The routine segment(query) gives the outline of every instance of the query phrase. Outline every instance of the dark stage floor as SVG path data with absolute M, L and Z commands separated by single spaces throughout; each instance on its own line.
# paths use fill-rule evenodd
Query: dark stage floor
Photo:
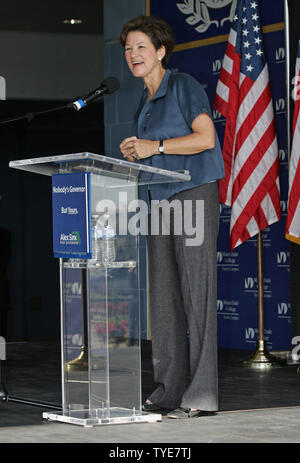
M 287 410 L 291 415 L 288 422 L 292 430 L 298 431 L 300 423 L 300 377 L 297 373 L 298 365 L 292 365 L 261 371 L 239 366 L 239 361 L 249 357 L 249 351 L 242 351 L 219 349 L 219 393 L 220 413 L 215 417 L 209 418 L 204 431 L 202 417 L 199 425 L 203 432 L 209 432 L 207 426 L 211 426 L 210 436 L 199 433 L 195 439 L 210 439 L 230 441 L 232 434 L 228 437 L 229 429 L 231 416 L 236 435 L 242 432 L 243 425 L 250 427 L 249 416 L 256 413 L 273 423 L 272 414 L 277 413 L 276 409 L 285 410 L 280 416 L 287 421 Z M 9 395 L 14 399 L 18 398 L 60 405 L 61 399 L 60 346 L 58 341 L 45 341 L 43 342 L 20 342 L 7 344 L 7 360 L 2 363 L 2 376 Z M 60 423 L 50 423 L 42 418 L 42 413 L 45 409 L 9 401 L 0 403 L 0 442 L 13 442 L 14 435 L 9 433 L 9 429 L 22 429 L 22 439 L 31 441 L 47 439 L 53 442 L 62 438 L 55 429 L 60 429 L 68 435 L 71 441 L 81 427 Z M 136 426 L 140 429 L 150 429 L 154 431 L 153 439 L 155 443 L 159 425 L 163 425 L 163 432 L 168 432 L 164 440 L 173 438 L 174 432 L 179 432 L 184 442 L 192 438 L 190 432 L 195 432 L 195 427 L 188 433 L 188 426 L 186 423 L 186 438 L 182 433 L 182 426 L 176 431 L 178 424 L 164 417 L 162 424 L 152 424 L 106 427 L 119 429 L 119 437 L 124 433 L 125 442 L 139 442 L 143 437 L 136 434 Z M 147 396 L 153 389 L 153 380 L 149 345 L 143 350 L 142 361 L 143 396 Z M 34 437 L 26 437 L 26 431 L 36 429 Z M 249 441 L 249 436 L 239 436 L 237 442 Z M 85 439 L 91 439 L 95 431 L 91 431 Z M 257 410 L 253 413 L 235 413 L 239 411 L 252 411 Z M 105 431 L 108 437 L 117 431 Z M 257 423 L 255 422 L 253 433 L 257 433 Z M 268 429 L 263 426 L 263 421 L 260 421 L 263 430 Z M 55 434 L 50 437 L 49 429 Z M 222 438 L 216 435 L 220 431 Z M 290 430 L 287 439 L 292 435 Z M 151 439 L 151 431 L 147 437 Z M 102 430 L 101 437 L 105 438 Z M 265 409 L 269 415 L 264 414 Z
M 248 358 L 251 352 L 242 350 L 219 349 L 219 399 L 220 411 L 244 410 L 266 408 L 300 406 L 300 377 L 297 373 L 298 365 L 289 365 L 261 371 L 254 369 L 240 366 L 239 362 Z M 59 341 L 45 341 L 41 342 L 19 342 L 7 344 L 6 362 L 2 362 L 2 378 L 10 396 L 21 397 L 37 401 L 48 402 L 60 405 L 61 399 L 61 381 L 60 348 Z M 150 394 L 154 388 L 152 369 L 150 346 L 142 349 L 142 384 L 143 396 Z

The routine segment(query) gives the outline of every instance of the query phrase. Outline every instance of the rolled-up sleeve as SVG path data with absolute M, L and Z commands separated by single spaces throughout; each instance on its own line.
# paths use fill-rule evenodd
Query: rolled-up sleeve
M 211 111 L 209 101 L 207 95 L 205 91 L 198 81 L 191 76 L 187 74 L 181 74 L 181 78 L 177 80 L 175 84 L 176 86 L 175 91 L 177 95 L 177 100 L 180 107 L 182 113 L 188 125 L 191 127 L 194 120 L 197 116 L 203 113 L 207 113 L 212 118 Z

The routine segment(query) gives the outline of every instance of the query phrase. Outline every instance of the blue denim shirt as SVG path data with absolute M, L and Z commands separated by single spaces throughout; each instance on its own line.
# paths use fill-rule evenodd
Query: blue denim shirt
M 192 133 L 192 123 L 199 114 L 204 113 L 211 115 L 210 105 L 206 94 L 203 88 L 196 79 L 186 73 L 175 73 L 167 70 L 158 90 L 152 99 L 146 102 L 147 94 L 147 89 L 144 90 L 139 106 L 134 119 L 134 133 L 139 139 L 164 140 L 184 136 Z M 148 185 L 152 199 L 159 200 L 167 199 L 179 191 L 186 190 L 202 184 L 218 180 L 224 177 L 224 167 L 222 153 L 218 137 L 215 129 L 215 147 L 197 154 L 187 155 L 157 154 L 139 161 L 144 164 L 163 169 L 181 171 L 188 170 L 192 179 L 188 182 L 182 182 Z M 140 191 L 140 198 L 145 200 L 148 192 L 142 187 Z

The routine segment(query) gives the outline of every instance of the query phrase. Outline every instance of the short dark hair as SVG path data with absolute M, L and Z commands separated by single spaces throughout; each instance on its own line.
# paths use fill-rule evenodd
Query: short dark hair
M 126 42 L 127 36 L 129 32 L 136 31 L 140 31 L 146 34 L 151 40 L 156 50 L 158 50 L 161 46 L 165 46 L 166 53 L 161 63 L 165 66 L 167 63 L 174 47 L 174 43 L 175 43 L 173 31 L 168 23 L 160 18 L 152 16 L 137 16 L 129 21 L 124 25 L 120 35 L 120 41 L 124 48 Z

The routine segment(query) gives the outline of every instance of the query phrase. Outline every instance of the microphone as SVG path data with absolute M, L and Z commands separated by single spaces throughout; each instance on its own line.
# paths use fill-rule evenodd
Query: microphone
M 86 105 L 99 98 L 106 93 L 111 94 L 118 90 L 120 86 L 120 83 L 117 78 L 113 77 L 109 77 L 104 79 L 100 86 L 91 92 L 75 101 L 69 104 L 69 106 L 77 111 L 86 106 Z

